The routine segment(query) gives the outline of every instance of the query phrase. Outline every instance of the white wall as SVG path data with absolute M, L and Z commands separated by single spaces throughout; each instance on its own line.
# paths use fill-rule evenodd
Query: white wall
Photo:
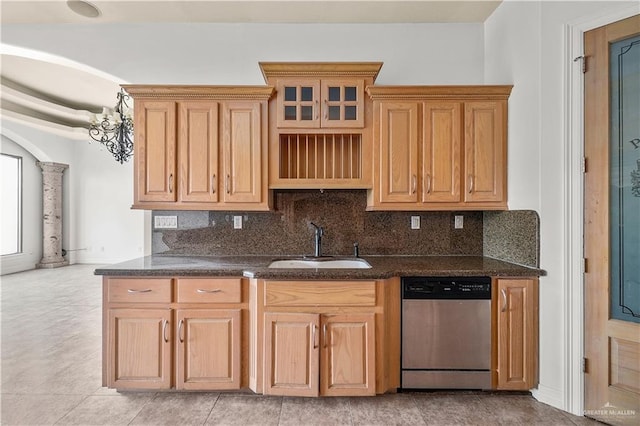
M 568 67 L 576 66 L 565 50 L 567 43 L 565 36 L 567 25 L 600 14 L 608 14 L 617 9 L 628 8 L 634 2 L 562 2 L 556 1 L 531 2 L 505 1 L 485 23 L 485 81 L 489 83 L 511 77 L 515 87 L 509 103 L 509 206 L 514 209 L 529 208 L 539 211 L 541 221 L 541 266 L 548 274 L 540 279 L 540 384 L 535 396 L 542 401 L 562 409 L 573 409 L 575 414 L 583 414 L 573 407 L 569 407 L 571 398 L 568 372 L 580 359 L 581 354 L 568 355 L 568 339 L 570 330 L 580 329 L 582 325 L 567 321 L 568 299 L 579 295 L 567 294 L 566 274 L 572 269 L 565 261 L 569 243 L 565 224 L 572 220 L 582 221 L 582 217 L 568 218 L 566 201 L 568 196 L 566 159 L 567 139 L 566 98 L 567 91 L 566 72 Z
M 17 254 L 0 256 L 0 274 L 6 274 L 34 268 L 36 263 L 40 261 L 42 257 L 42 171 L 36 164 L 37 159 L 26 150 L 5 136 L 1 136 L 0 152 L 21 157 L 22 161 L 22 200 L 23 204 L 22 215 L 22 252 Z
M 121 165 L 97 142 L 72 140 L 24 125 L 6 120 L 1 120 L 3 136 L 10 135 L 13 141 L 25 147 L 38 156 L 37 160 L 61 163 L 70 165 L 63 173 L 63 247 L 68 252 L 67 259 L 72 263 L 88 263 L 105 264 L 128 260 L 142 255 L 144 243 L 144 212 L 130 210 L 133 198 L 133 179 L 132 162 Z M 42 190 L 40 178 L 39 187 L 31 189 L 25 195 L 23 212 L 38 212 L 39 227 L 38 258 L 36 262 L 25 262 L 11 269 L 4 270 L 4 257 L 2 274 L 20 270 L 33 269 L 42 256 Z
M 150 24 L 40 25 L 3 25 L 1 31 L 3 43 L 45 51 L 77 61 L 120 77 L 131 83 L 168 84 L 265 84 L 258 66 L 258 61 L 381 61 L 385 63 L 377 80 L 377 84 L 479 84 L 483 82 L 483 24 Z

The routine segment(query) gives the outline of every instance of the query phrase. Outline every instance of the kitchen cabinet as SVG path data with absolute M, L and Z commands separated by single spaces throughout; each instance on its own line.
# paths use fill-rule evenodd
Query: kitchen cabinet
M 247 305 L 242 296 L 246 282 L 240 278 L 136 278 L 105 277 L 103 285 L 104 298 L 103 311 L 103 385 L 111 388 L 122 389 L 163 389 L 210 390 L 239 389 L 247 383 L 242 366 L 242 351 L 246 346 L 246 327 Z
M 369 86 L 367 90 L 373 100 L 374 120 L 373 145 L 374 180 L 373 187 L 369 192 L 367 209 L 372 210 L 493 210 L 506 209 L 506 127 L 507 99 L 512 86 Z
M 365 92 L 366 86 L 373 84 L 382 63 L 269 63 L 262 62 L 260 66 L 267 83 L 276 87 L 276 94 L 269 104 L 269 187 L 285 189 L 300 188 L 317 188 L 322 189 L 337 188 L 371 188 L 371 129 L 372 125 L 371 104 Z
M 306 396 L 375 395 L 375 339 L 374 334 L 375 322 L 373 313 L 364 314 L 321 315 L 309 313 L 276 313 L 266 312 L 265 317 L 265 376 L 267 380 L 264 393 L 274 395 Z
M 493 287 L 494 328 L 493 361 L 493 387 L 502 390 L 528 390 L 537 386 L 538 352 L 538 284 L 537 279 L 531 278 L 524 279 L 520 278 L 516 279 L 499 278 L 494 280 Z
M 135 179 L 134 196 L 136 202 L 175 202 L 177 194 L 175 185 L 176 179 L 176 148 L 176 105 L 174 101 L 141 100 L 135 102 L 135 116 L 134 175 Z
M 308 396 L 344 396 L 373 395 L 397 388 L 399 384 L 399 280 L 377 281 L 300 281 L 252 280 L 250 284 L 251 340 L 255 348 L 250 357 L 251 371 L 250 386 L 254 392 L 275 395 Z
M 134 99 L 135 119 L 135 148 L 134 161 L 135 177 L 134 208 L 180 210 L 268 210 L 271 202 L 267 180 L 268 100 L 273 91 L 273 87 L 171 86 L 123 85 Z
M 176 388 L 194 390 L 227 389 L 240 389 L 240 361 L 241 355 L 240 334 L 241 313 L 240 309 L 229 310 L 221 309 L 177 309 L 176 314 L 176 320 L 178 324 L 178 331 L 176 341 Z
M 365 99 L 364 84 L 364 79 L 297 79 L 286 78 L 279 79 L 276 87 L 277 113 L 276 121 L 279 128 L 360 128 L 364 127 L 364 103 Z

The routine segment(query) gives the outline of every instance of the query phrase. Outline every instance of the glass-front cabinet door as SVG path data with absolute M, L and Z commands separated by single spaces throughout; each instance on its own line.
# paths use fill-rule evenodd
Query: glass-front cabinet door
M 288 79 L 284 81 L 280 81 L 277 86 L 277 127 L 285 128 L 364 128 L 364 80 L 353 79 L 339 80 L 315 80 L 311 79 L 293 80 Z
M 330 127 L 364 128 L 364 80 L 323 80 L 321 85 L 322 89 L 322 106 L 321 127 L 332 128 Z

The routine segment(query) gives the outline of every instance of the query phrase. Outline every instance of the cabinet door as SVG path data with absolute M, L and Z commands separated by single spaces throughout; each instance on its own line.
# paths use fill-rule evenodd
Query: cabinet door
M 379 102 L 379 124 L 377 132 L 377 142 L 376 147 L 378 151 L 380 160 L 379 185 L 381 203 L 416 203 L 418 199 L 417 193 L 418 167 L 418 104 L 414 102 Z
M 224 191 L 223 199 L 225 203 L 260 203 L 262 199 L 262 131 L 261 102 L 239 101 L 225 103 L 223 110 L 223 126 L 222 133 L 223 137 Z
M 478 102 L 465 102 L 465 181 L 464 202 L 506 202 L 506 101 Z
M 450 102 L 433 103 L 429 102 L 423 104 L 423 167 L 422 202 L 460 202 L 461 180 L 462 110 L 460 103 Z
M 168 389 L 171 385 L 171 309 L 109 309 L 108 340 L 108 350 L 109 368 L 108 387 L 120 389 Z
M 538 301 L 536 279 L 498 279 L 497 284 L 497 291 L 494 299 L 497 312 L 496 332 L 497 342 L 497 389 L 514 390 L 527 390 L 536 387 L 538 358 L 538 324 Z
M 136 172 L 135 201 L 158 201 L 171 202 L 176 201 L 176 103 L 171 101 L 135 101 L 135 164 Z
M 288 79 L 285 81 L 279 81 L 276 87 L 277 93 L 277 116 L 276 114 L 277 127 L 284 128 L 320 128 L 320 80 L 302 80 Z
M 267 313 L 265 315 L 265 361 L 264 394 L 298 396 L 318 396 L 319 388 L 318 382 L 319 378 L 319 315 L 315 314 L 295 313 Z
M 241 329 L 240 325 L 241 319 L 240 310 L 192 309 L 178 309 L 176 313 L 176 321 L 178 325 L 176 344 L 176 389 L 200 390 L 215 389 L 240 389 Z
M 364 128 L 364 80 L 350 79 L 336 80 L 330 79 L 328 80 L 322 80 L 321 85 L 322 94 L 321 99 L 321 127 L 326 128 Z
M 179 161 L 179 202 L 218 202 L 218 179 L 219 175 L 218 166 L 218 106 L 217 102 L 192 101 L 179 103 L 179 126 L 178 145 L 180 150 Z
M 325 396 L 344 396 L 375 395 L 375 326 L 374 313 L 368 314 L 355 314 L 329 315 L 322 317 L 321 368 L 321 394 Z

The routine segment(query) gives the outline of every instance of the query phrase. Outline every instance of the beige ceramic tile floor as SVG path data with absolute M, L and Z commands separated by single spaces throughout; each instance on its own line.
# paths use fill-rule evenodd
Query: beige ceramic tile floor
M 498 394 L 477 392 L 445 393 L 403 393 L 364 398 L 320 398 L 316 399 L 258 396 L 249 392 L 235 393 L 120 393 L 101 387 L 101 278 L 93 275 L 94 265 L 77 265 L 53 270 L 36 270 L 1 277 L 1 425 L 206 425 L 220 424 L 273 425 L 493 425 L 501 424 L 579 425 L 596 423 L 584 418 L 574 416 L 538 402 L 529 395 Z

